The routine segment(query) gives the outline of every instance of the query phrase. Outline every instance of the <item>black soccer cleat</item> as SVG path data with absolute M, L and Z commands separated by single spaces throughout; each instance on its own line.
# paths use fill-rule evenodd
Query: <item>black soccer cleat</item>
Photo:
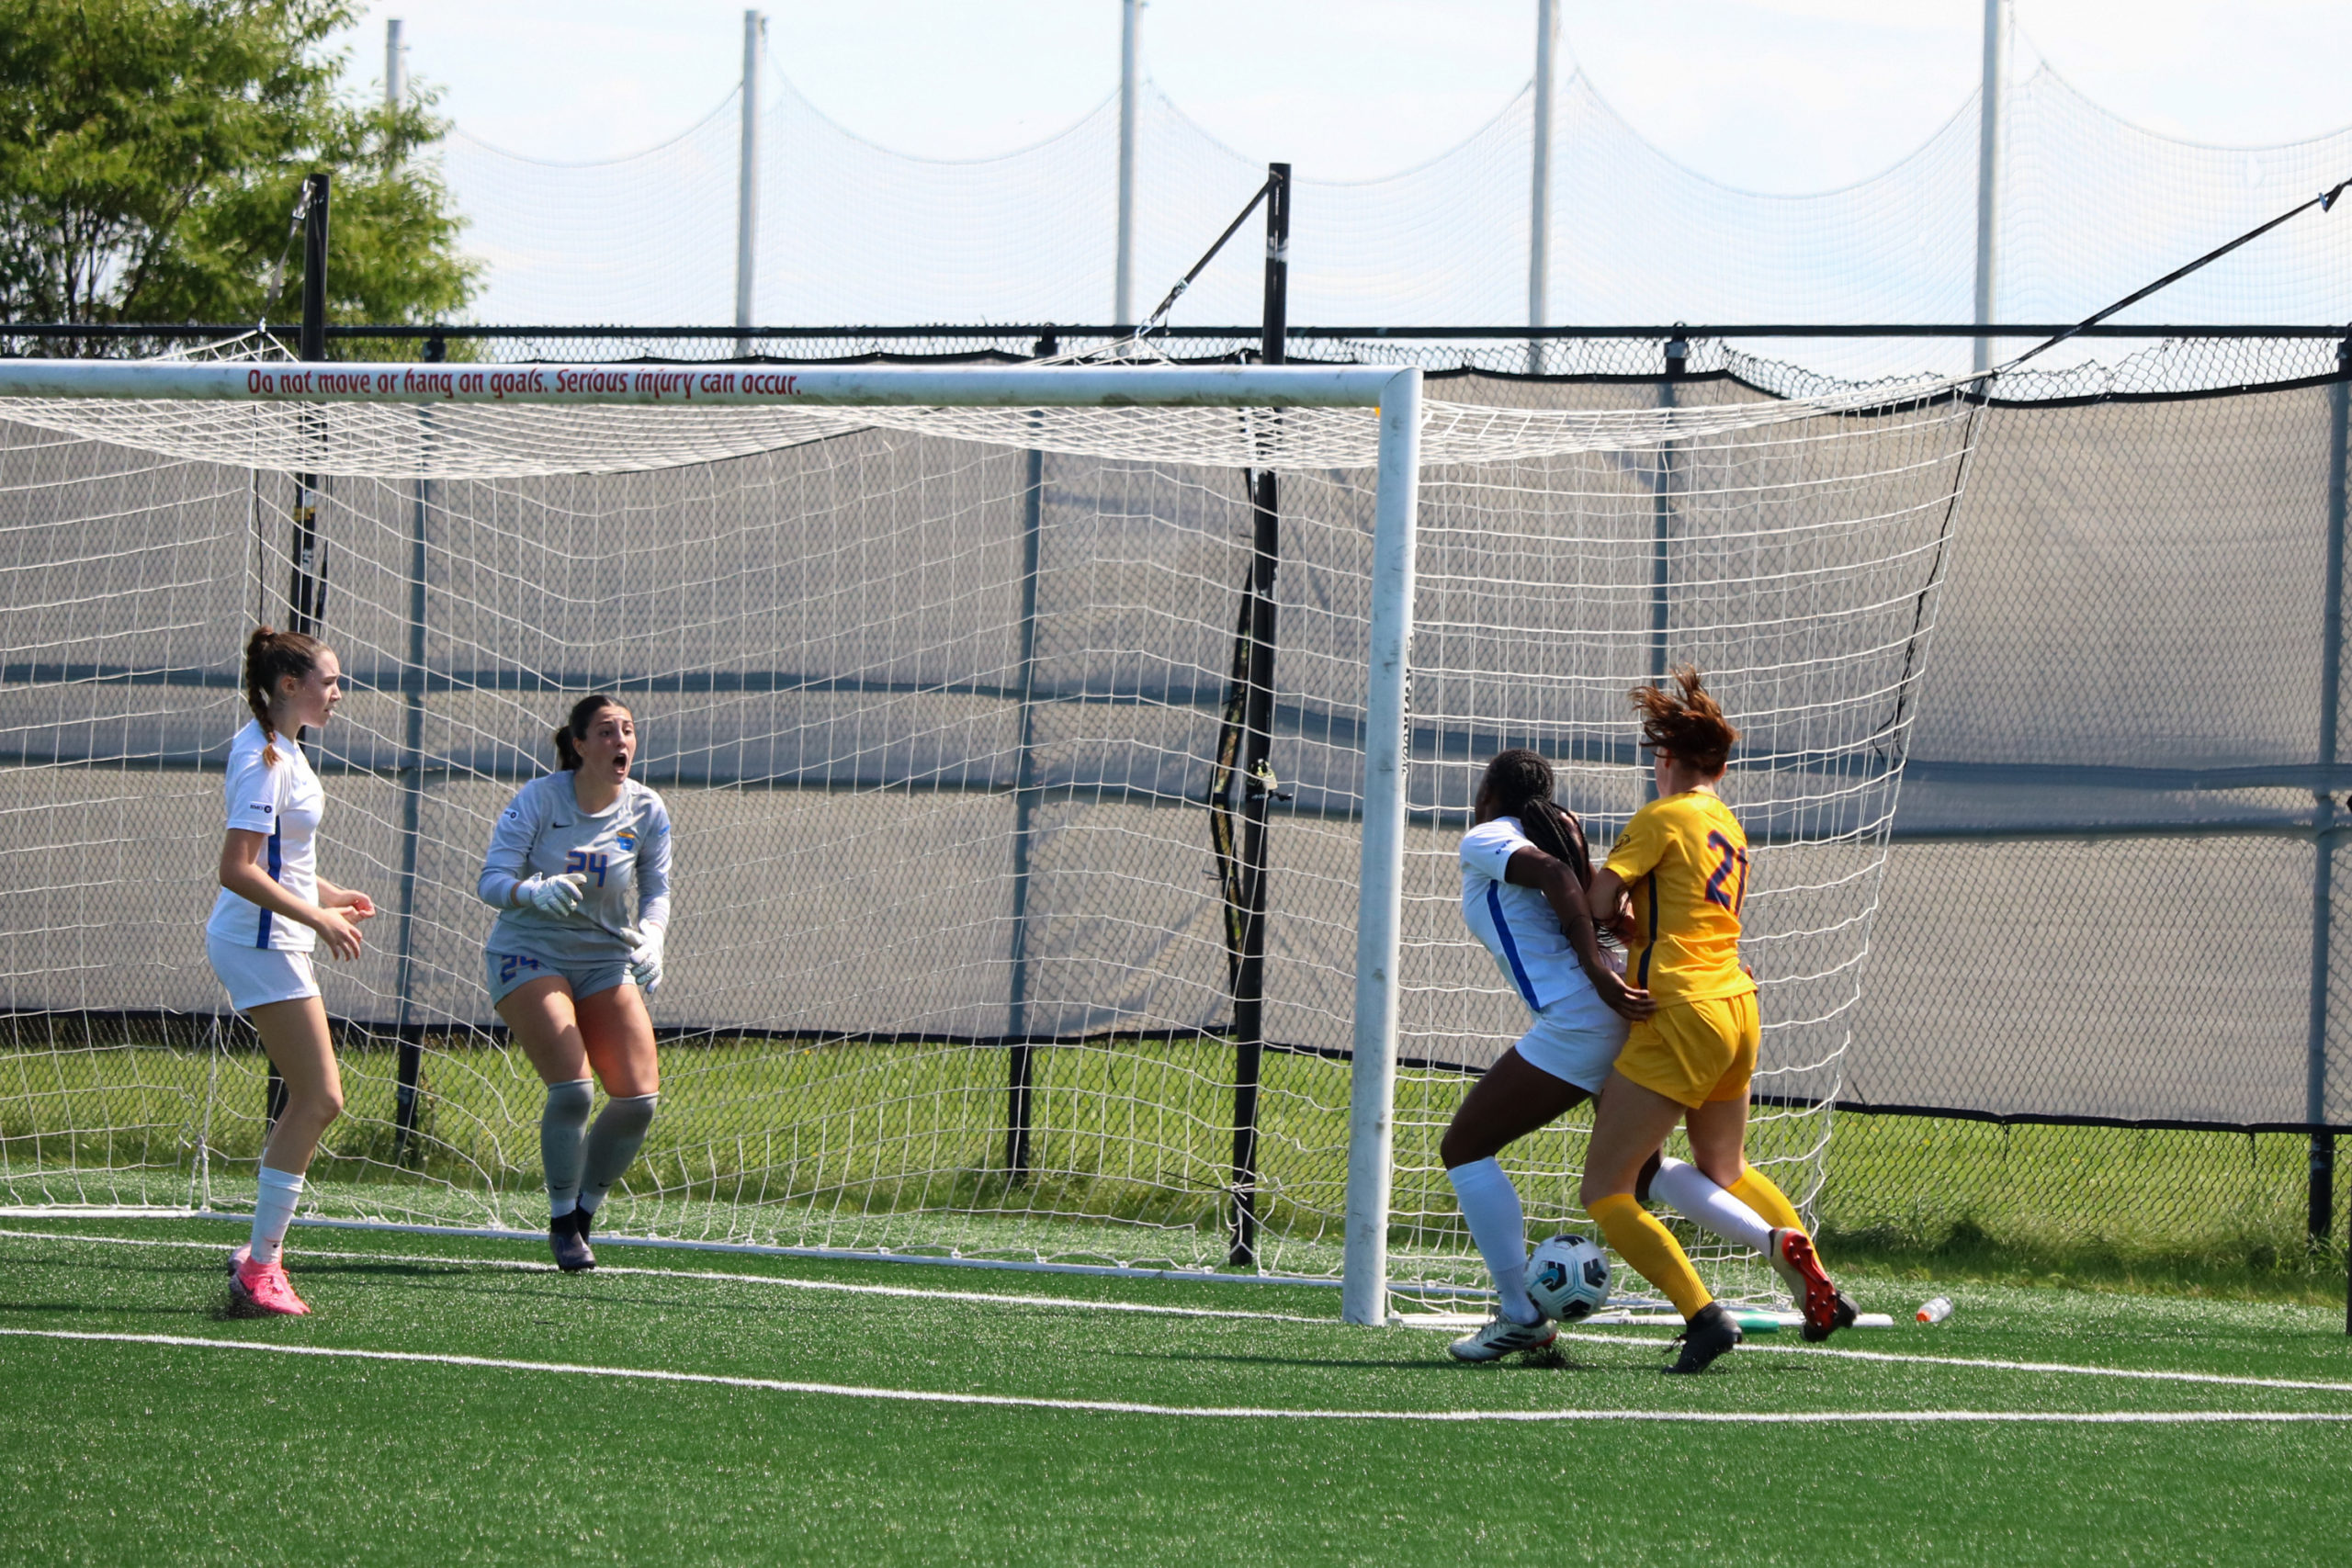
M 564 1272 L 573 1273 L 590 1270 L 595 1267 L 595 1258 L 588 1241 L 590 1215 L 576 1208 L 571 1213 L 552 1218 L 549 1228 L 549 1243 L 556 1265 Z
M 1682 1347 L 1677 1360 L 1664 1371 L 1671 1374 L 1695 1374 L 1702 1371 L 1716 1359 L 1742 1342 L 1741 1329 L 1719 1303 L 1711 1303 L 1690 1319 L 1676 1342 Z

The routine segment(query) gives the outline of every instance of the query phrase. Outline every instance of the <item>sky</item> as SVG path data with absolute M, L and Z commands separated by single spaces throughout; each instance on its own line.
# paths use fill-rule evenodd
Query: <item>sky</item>
M 1563 0 L 1563 56 L 1645 137 L 1683 164 L 1728 185 L 1780 194 L 1827 189 L 1870 175 L 1917 145 L 1961 107 L 1980 77 L 1983 0 Z M 1532 79 L 1536 0 L 1151 0 L 1141 20 L 1142 69 L 1197 123 L 1252 161 L 1288 157 L 1303 178 L 1366 180 L 1414 166 L 1462 141 L 1500 110 Z M 367 6 L 347 39 L 352 90 L 380 91 L 385 17 L 404 19 L 412 75 L 441 89 L 441 107 L 474 138 L 534 158 L 583 161 L 624 156 L 678 135 L 722 102 L 740 75 L 742 6 L 703 0 L 392 0 Z M 783 0 L 765 8 L 774 64 L 829 117 L 862 137 L 900 152 L 955 159 L 1002 152 L 1052 135 L 1117 89 L 1120 0 Z M 2352 6 L 2296 0 L 2013 0 L 2013 72 L 2045 62 L 2120 118 L 2199 142 L 2257 147 L 2311 137 L 2352 122 L 2341 62 L 2352 56 Z

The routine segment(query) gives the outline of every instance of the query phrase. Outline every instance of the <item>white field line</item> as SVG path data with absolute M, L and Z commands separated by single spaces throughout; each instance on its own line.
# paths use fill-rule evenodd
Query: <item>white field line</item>
M 1739 1353 L 1760 1352 L 1825 1357 L 1873 1362 L 1950 1367 L 2228 1386 L 2352 1393 L 2352 1382 L 2262 1378 L 2171 1371 L 2124 1369 L 1991 1359 L 1911 1355 L 1849 1349 L 1819 1345 L 1773 1345 L 1750 1341 L 1742 1343 Z M 1562 1330 L 1557 1337 L 1621 1345 L 1630 1342 L 1623 1337 L 1589 1334 Z M 1663 1345 L 1671 1341 L 1646 1341 Z
M 1223 1274 L 1205 1269 L 1163 1269 L 964 1257 L 954 1255 L 648 1237 L 613 1234 L 598 1237 L 600 1245 L 664 1250 L 870 1263 L 910 1264 L 990 1271 L 1259 1285 L 1289 1285 L 1338 1289 L 1337 1278 L 1262 1274 Z M 293 1226 L 383 1233 L 412 1234 L 536 1243 L 545 1240 L 545 1232 L 375 1221 L 296 1216 Z M 251 1213 L 193 1210 L 175 1213 L 185 1218 L 244 1224 Z
M 594 1271 L 599 1276 L 639 1276 L 684 1280 L 714 1280 L 789 1289 L 967 1303 L 1025 1305 L 1182 1317 L 1326 1325 L 1335 1319 L 1243 1311 L 1067 1298 L 1014 1292 L 982 1292 L 809 1280 L 746 1273 L 598 1264 Z M 554 1275 L 560 1272 L 552 1263 L 533 1260 L 325 1250 L 304 1248 L 298 1258 L 443 1265 L 454 1268 L 479 1268 Z M 200 1250 L 227 1255 L 217 1242 L 95 1235 L 67 1233 L 0 1229 L 0 1238 L 39 1238 L 105 1245 Z
M 1792 1412 L 1701 1412 L 1620 1409 L 1577 1409 L 1544 1411 L 1411 1411 L 1283 1408 L 1253 1406 L 1193 1406 L 871 1387 L 636 1368 L 589 1366 L 447 1354 L 286 1345 L 202 1337 L 0 1328 L 0 1337 L 245 1351 L 332 1359 L 423 1364 L 646 1382 L 694 1384 L 873 1401 L 1189 1418 L 1307 1420 L 1442 1424 L 1536 1423 L 1598 1421 L 1751 1425 L 1928 1424 L 2153 1425 L 2352 1423 L 2352 1412 L 2164 1411 L 2160 1412 L 2092 1412 L 1913 1410 Z
M 1050 1307 L 1192 1318 L 1231 1319 L 1329 1325 L 1334 1319 L 1011 1293 L 955 1292 L 714 1271 L 600 1266 L 596 1273 L 681 1280 L 714 1280 L 801 1290 L 981 1304 Z M 1921 1365 L 2275 1390 L 2352 1393 L 2352 1382 L 2276 1379 L 2187 1371 L 2108 1368 L 2085 1365 L 1845 1349 L 1830 1346 L 1768 1344 L 1747 1341 L 1740 1353 L 1765 1352 L 1909 1365 Z M 307 1250 L 300 1256 L 339 1261 L 375 1261 L 495 1269 L 550 1274 L 559 1272 L 552 1264 L 529 1260 Z M 0 1229 L 0 1238 L 61 1240 L 119 1246 L 221 1251 L 217 1243 Z M 1606 1345 L 1669 1345 L 1670 1340 L 1562 1329 L 1557 1337 Z
M 967 1257 L 941 1254 L 645 1237 L 615 1234 L 598 1237 L 600 1246 L 870 1263 L 911 1264 L 992 1271 L 1256 1285 L 1269 1284 L 1338 1289 L 1340 1281 L 1334 1277 L 1263 1274 L 1227 1274 L 1199 1269 L 1163 1269 Z M 246 1223 L 251 1213 L 158 1205 L 73 1207 L 0 1206 L 0 1218 L 159 1218 Z M 342 1229 L 383 1234 L 411 1234 L 529 1243 L 544 1239 L 544 1233 L 491 1227 L 298 1216 L 291 1223 L 297 1228 Z M 1491 1295 L 1491 1290 L 1419 1283 L 1411 1288 L 1424 1293 Z

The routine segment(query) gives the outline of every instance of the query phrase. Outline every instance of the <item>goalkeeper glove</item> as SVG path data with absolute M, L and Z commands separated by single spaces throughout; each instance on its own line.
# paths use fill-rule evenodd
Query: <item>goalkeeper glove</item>
M 533 875 L 516 886 L 514 899 L 517 907 L 527 907 L 552 918 L 565 918 L 575 912 L 582 902 L 586 877 L 581 874 L 565 874 L 555 875 Z
M 662 980 L 664 929 L 660 926 L 642 927 L 640 942 L 633 951 L 630 964 L 631 975 L 641 991 L 650 993 L 657 989 Z

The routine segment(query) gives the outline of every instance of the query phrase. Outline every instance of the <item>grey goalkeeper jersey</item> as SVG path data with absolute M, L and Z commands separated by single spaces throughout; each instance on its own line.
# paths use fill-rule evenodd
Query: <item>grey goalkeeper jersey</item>
M 520 790 L 495 825 L 478 889 L 481 898 L 502 910 L 486 944 L 491 951 L 526 955 L 559 964 L 590 964 L 628 958 L 647 925 L 667 925 L 670 902 L 671 821 L 657 792 L 631 778 L 612 807 L 593 816 L 579 809 L 571 772 L 560 772 L 536 779 Z M 560 875 L 569 871 L 585 877 L 582 903 L 570 917 L 553 918 L 529 907 L 514 908 L 515 888 L 528 875 Z

